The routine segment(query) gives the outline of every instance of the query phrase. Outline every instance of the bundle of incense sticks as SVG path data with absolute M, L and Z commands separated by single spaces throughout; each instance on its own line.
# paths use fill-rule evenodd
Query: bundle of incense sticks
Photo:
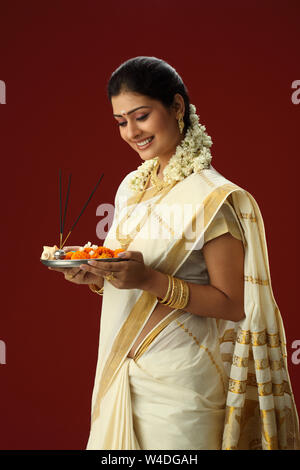
M 104 173 L 101 175 L 90 195 L 83 207 L 77 218 L 73 224 L 67 236 L 64 241 L 62 241 L 67 210 L 69 198 L 71 182 L 71 173 L 69 176 L 68 185 L 65 203 L 64 209 L 64 213 L 62 213 L 62 187 L 61 168 L 59 171 L 59 202 L 60 224 L 60 240 L 59 245 L 61 250 L 62 249 L 70 235 L 74 229 L 89 203 L 91 199 L 98 187 L 104 175 Z

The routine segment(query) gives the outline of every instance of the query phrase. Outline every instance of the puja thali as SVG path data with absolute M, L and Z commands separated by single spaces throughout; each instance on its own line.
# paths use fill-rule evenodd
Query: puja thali
M 59 268 L 67 268 L 78 267 L 83 264 L 88 264 L 88 261 L 91 261 L 91 259 L 77 259 L 71 260 L 73 259 L 67 260 L 62 259 L 54 260 L 49 260 L 41 259 L 41 261 L 44 265 L 48 267 Z M 125 261 L 129 259 L 119 258 L 96 258 L 98 259 L 93 259 L 93 261 L 116 262 Z

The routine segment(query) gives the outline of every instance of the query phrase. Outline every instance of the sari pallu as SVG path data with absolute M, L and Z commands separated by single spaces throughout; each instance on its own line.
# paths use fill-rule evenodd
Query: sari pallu
M 127 250 L 142 251 L 145 263 L 162 272 L 174 275 L 187 259 L 192 250 L 202 248 L 205 232 L 225 200 L 230 200 L 243 234 L 245 252 L 244 275 L 244 307 L 246 318 L 238 323 L 210 319 L 211 323 L 217 326 L 218 347 L 211 348 L 209 343 L 203 343 L 210 355 L 211 362 L 217 363 L 225 388 L 225 398 L 221 420 L 221 445 L 223 449 L 290 449 L 299 448 L 299 424 L 287 367 L 285 334 L 279 310 L 272 291 L 266 241 L 262 217 L 257 203 L 248 192 L 226 179 L 212 167 L 197 174 L 192 174 L 176 185 L 164 195 L 163 203 L 169 207 L 169 215 L 178 209 L 178 202 L 192 209 L 189 219 L 184 221 L 178 237 L 179 224 L 174 223 L 175 230 L 169 230 L 169 238 L 149 239 L 150 228 L 156 224 L 170 228 L 164 212 L 160 212 L 160 205 L 155 206 L 155 215 L 148 219 Z M 102 309 L 98 360 L 92 402 L 92 415 L 91 430 L 87 449 L 141 449 L 135 432 L 130 391 L 129 377 L 137 365 L 143 363 L 143 355 L 134 363 L 126 357 L 128 353 L 151 314 L 157 303 L 156 296 L 138 289 L 120 290 L 105 281 Z M 104 245 L 113 249 L 120 247 L 115 234 L 116 225 L 119 221 L 118 213 L 130 207 L 134 199 L 126 184 L 132 172 L 122 181 L 116 197 L 117 212 Z M 172 321 L 177 323 L 185 312 L 174 310 L 166 318 L 166 328 L 172 327 Z M 155 201 L 152 190 L 147 190 L 144 203 Z M 179 435 L 185 423 L 184 419 L 178 423 Z M 122 208 L 118 203 L 121 196 L 125 201 Z M 145 345 L 151 336 L 152 331 L 144 340 Z M 155 341 L 165 332 L 162 328 Z M 210 448 L 220 448 L 214 442 Z M 131 221 L 136 224 L 133 212 Z M 194 448 L 187 443 L 185 448 Z M 191 337 L 197 338 L 191 330 Z M 156 363 L 151 365 L 154 372 Z M 222 365 L 217 362 L 222 358 Z

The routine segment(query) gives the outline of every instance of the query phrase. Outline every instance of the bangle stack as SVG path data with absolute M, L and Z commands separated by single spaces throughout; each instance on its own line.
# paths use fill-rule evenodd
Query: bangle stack
M 99 288 L 94 284 L 89 284 L 89 288 L 90 288 L 92 292 L 97 293 L 99 295 L 103 296 L 104 287 L 100 288 Z
M 167 274 L 169 282 L 167 292 L 163 299 L 158 297 L 157 298 L 159 302 L 172 308 L 179 309 L 183 309 L 187 306 L 189 299 L 189 289 L 188 285 L 185 281 L 172 276 Z
M 187 306 L 189 299 L 189 289 L 188 285 L 185 281 L 172 276 L 167 274 L 169 282 L 167 292 L 164 299 L 157 297 L 158 301 L 163 304 L 175 309 L 183 309 Z M 94 284 L 88 284 L 91 291 L 99 295 L 103 296 L 104 287 L 99 288 Z

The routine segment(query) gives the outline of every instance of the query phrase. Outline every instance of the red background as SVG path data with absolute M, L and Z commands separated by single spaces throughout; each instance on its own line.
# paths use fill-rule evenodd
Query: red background
M 106 84 L 112 71 L 124 60 L 139 55 L 158 56 L 175 67 L 187 85 L 191 99 L 212 140 L 213 165 L 219 172 L 251 193 L 259 204 L 265 221 L 273 289 L 286 326 L 290 373 L 298 406 L 300 402 L 299 366 L 291 362 L 293 340 L 300 339 L 298 301 L 298 254 L 296 250 L 298 222 L 299 105 L 293 104 L 291 83 L 299 77 L 299 31 L 300 1 L 211 1 L 191 0 L 187 2 L 156 1 L 144 2 L 134 0 L 103 3 L 99 1 L 2 1 L 0 5 L 0 79 L 6 82 L 6 105 L 0 107 L 2 281 L 0 339 L 6 343 L 6 364 L 0 365 L 0 449 L 84 449 L 89 433 L 90 405 L 97 355 L 101 299 L 84 287 L 65 282 L 61 274 L 48 271 L 39 261 L 43 245 L 52 245 L 58 242 L 58 167 L 62 168 L 66 186 L 69 171 L 73 174 L 67 228 L 71 224 L 101 173 L 105 174 L 101 185 L 70 240 L 71 244 L 102 243 L 96 236 L 96 208 L 102 203 L 113 203 L 115 191 L 123 177 L 141 163 L 140 158 L 120 138 L 106 94 Z

